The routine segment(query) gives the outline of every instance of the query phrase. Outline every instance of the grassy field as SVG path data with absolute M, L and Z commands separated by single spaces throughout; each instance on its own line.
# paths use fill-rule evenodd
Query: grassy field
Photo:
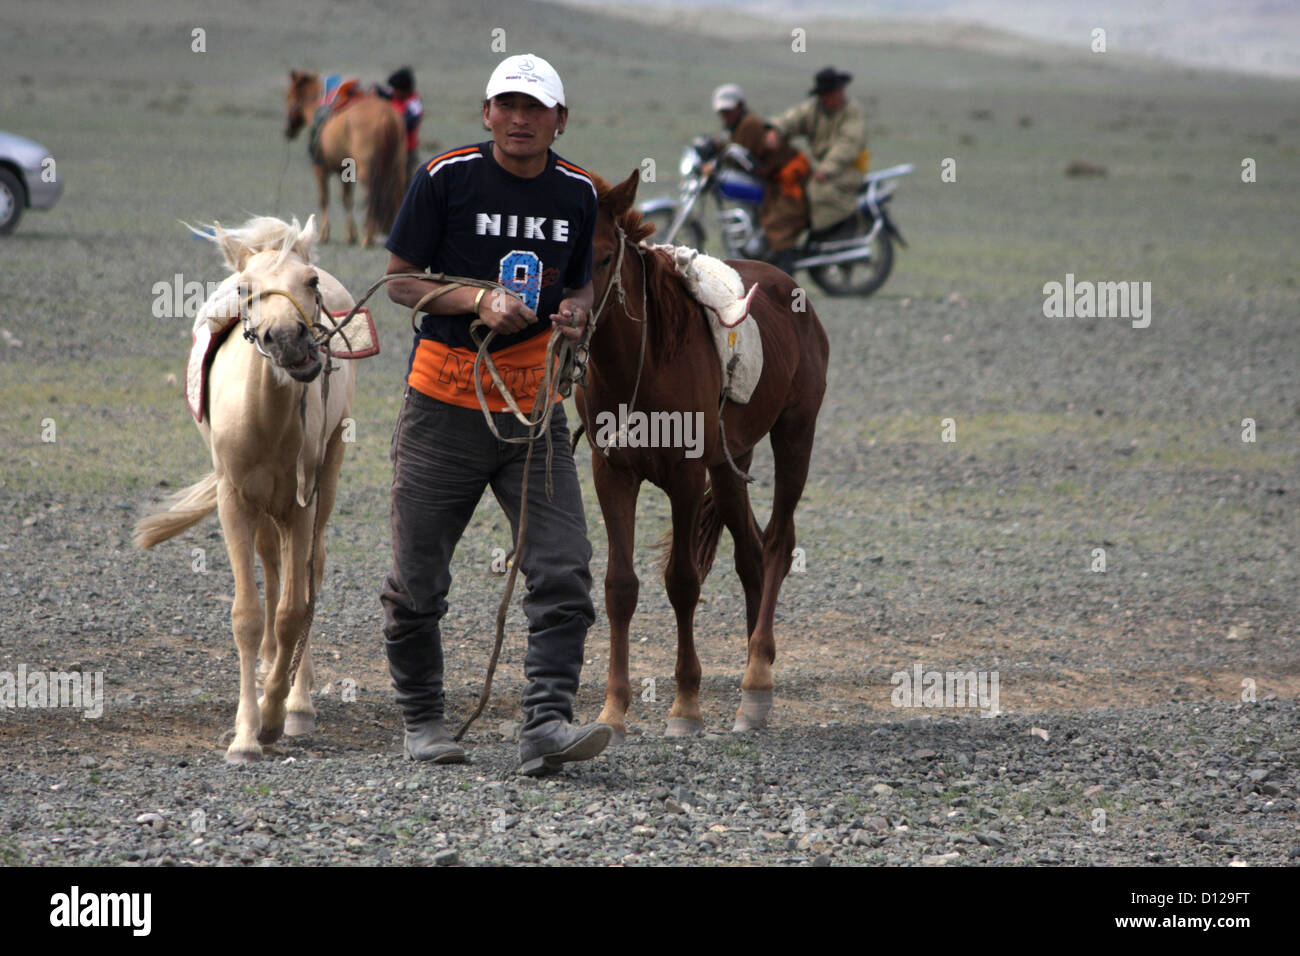
M 481 88 L 497 60 L 492 31 L 503 28 L 508 51 L 542 53 L 562 71 L 574 115 L 560 152 L 613 180 L 653 157 L 659 174 L 644 195 L 671 192 L 681 144 L 718 126 L 708 96 L 724 80 L 743 83 L 753 109 L 772 114 L 800 100 L 814 72 L 829 61 L 856 74 L 849 92 L 867 106 L 874 167 L 915 162 L 894 209 L 908 242 L 885 289 L 868 300 L 814 300 L 834 347 L 810 485 L 797 519 L 809 566 L 783 593 L 784 626 L 811 615 L 828 645 L 853 648 L 848 669 L 887 666 L 889 641 L 938 633 L 997 634 L 996 653 L 1058 666 L 1032 639 L 1053 637 L 1064 660 L 1094 660 L 1102 647 L 1157 675 L 1161 656 L 1139 636 L 1174 633 L 1208 670 L 1263 666 L 1279 689 L 1295 683 L 1297 508 L 1300 438 L 1295 224 L 1300 216 L 1300 87 L 1295 83 L 1151 65 L 1124 56 L 1007 41 L 996 51 L 954 35 L 935 45 L 916 28 L 770 22 L 746 25 L 739 35 L 709 13 L 645 24 L 535 2 L 337 5 L 326 18 L 308 4 L 137 3 L 18 4 L 0 35 L 0 126 L 51 148 L 67 191 L 53 212 L 30 214 L 0 246 L 0 486 L 10 557 L 39 555 L 23 521 L 57 504 L 83 503 L 116 553 L 125 554 L 128 524 L 152 497 L 201 477 L 209 463 L 179 393 L 191 318 L 151 315 L 155 282 L 222 278 L 216 249 L 190 237 L 177 220 L 239 222 L 249 213 L 307 217 L 316 204 L 304 144 L 282 139 L 284 78 L 291 67 L 350 72 L 377 81 L 402 62 L 413 64 L 425 104 L 424 153 L 478 139 Z M 384 353 L 363 366 L 330 561 L 364 583 L 379 579 L 387 552 L 388 448 L 410 341 L 405 314 L 379 304 Z M 1152 325 L 1134 330 L 1126 319 L 1045 319 L 1043 286 L 1070 273 L 1082 280 L 1151 282 Z M 706 588 L 699 628 L 738 672 L 737 595 L 728 551 Z M 357 292 L 382 273 L 387 254 L 333 242 L 319 251 L 319 262 Z M 504 535 L 504 521 L 491 503 L 472 527 L 461 553 L 484 556 Z M 659 639 L 672 625 L 660 588 L 644 587 L 640 622 Z M 3 584 L 25 593 L 46 574 L 39 560 L 9 563 Z M 664 498 L 642 495 L 640 529 L 648 542 L 667 525 Z M 160 574 L 156 561 L 186 561 L 181 548 L 169 557 L 130 555 L 123 581 Z M 1195 636 L 1222 635 L 1231 626 L 1252 634 L 1247 646 L 1202 647 Z M 770 455 L 757 461 L 756 510 L 765 521 Z M 593 493 L 587 497 L 599 577 L 605 549 Z M 470 626 L 490 620 L 496 600 L 459 611 Z M 1067 178 L 1072 161 L 1105 165 L 1106 176 Z M 1108 548 L 1107 574 L 1088 573 L 1095 547 Z M 807 53 L 790 50 L 792 27 L 807 28 Z M 1241 442 L 1242 419 L 1256 421 L 1257 442 Z M 943 418 L 954 419 L 957 441 L 941 441 Z M 41 441 L 44 420 L 54 419 L 57 442 Z M 1255 160 L 1256 182 L 1241 181 L 1245 158 Z M 940 178 L 945 159 L 955 160 L 956 181 Z M 192 51 L 194 29 L 204 29 L 205 52 Z

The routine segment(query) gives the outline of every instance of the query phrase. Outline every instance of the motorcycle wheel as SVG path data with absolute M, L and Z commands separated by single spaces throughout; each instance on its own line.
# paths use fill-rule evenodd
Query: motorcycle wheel
M 865 296 L 873 293 L 883 285 L 892 270 L 893 252 L 892 239 L 883 227 L 871 242 L 872 258 L 853 262 L 813 267 L 808 270 L 814 281 L 828 294 L 834 296 Z M 851 238 L 856 232 L 854 224 L 850 223 L 830 236 L 834 240 Z
M 693 218 L 687 220 L 679 230 L 673 241 L 674 245 L 684 245 L 704 252 L 705 236 L 702 226 Z M 656 226 L 656 231 L 646 240 L 652 244 L 665 242 L 664 237 L 672 223 L 674 214 L 671 209 L 662 209 L 643 214 L 644 218 Z

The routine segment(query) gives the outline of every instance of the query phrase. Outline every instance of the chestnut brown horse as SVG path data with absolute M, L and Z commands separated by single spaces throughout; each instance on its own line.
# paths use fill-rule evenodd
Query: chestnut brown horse
M 348 106 L 326 119 L 319 132 L 319 148 L 312 158 L 317 183 L 320 212 L 319 241 L 328 241 L 328 183 L 332 176 L 340 176 L 348 243 L 357 242 L 357 232 L 352 213 L 353 183 L 362 182 L 367 190 L 367 205 L 361 244 L 366 247 L 373 245 L 377 236 L 390 230 L 405 193 L 406 183 L 406 133 L 401 117 L 388 101 L 370 94 L 360 94 Z M 311 124 L 321 96 L 322 84 L 319 74 L 291 69 L 287 100 L 286 138 L 293 139 L 303 127 Z
M 693 614 L 724 524 L 735 541 L 735 565 L 745 593 L 748 653 L 735 732 L 764 727 L 773 702 L 774 616 L 779 590 L 790 568 L 796 540 L 793 516 L 807 477 L 817 417 L 824 396 L 829 345 L 819 318 L 789 276 L 765 262 L 730 260 L 748 289 L 759 283 L 750 308 L 761 332 L 764 360 L 761 378 L 747 404 L 725 403 L 721 415 L 730 454 L 739 470 L 747 470 L 759 440 L 768 435 L 776 463 L 773 511 L 766 529 L 761 531 L 751 508 L 745 480 L 729 463 L 720 438 L 719 408 L 724 378 L 704 309 L 689 296 L 669 260 L 638 244 L 655 229 L 633 209 L 638 173 L 615 187 L 599 181 L 599 210 L 593 250 L 594 285 L 597 303 L 615 286 L 591 336 L 586 384 L 575 400 L 592 445 L 593 478 L 607 530 L 609 555 L 605 583 L 611 650 L 605 704 L 599 719 L 613 726 L 621 740 L 630 703 L 629 626 L 640 588 L 633 564 L 636 501 L 646 479 L 664 490 L 671 502 L 672 536 L 665 573 L 666 588 L 677 622 L 676 694 L 666 729 L 669 736 L 697 733 L 704 728 L 699 702 L 701 669 L 694 645 Z M 622 406 L 633 412 L 703 413 L 702 447 L 632 447 L 628 440 L 602 450 L 598 426 Z

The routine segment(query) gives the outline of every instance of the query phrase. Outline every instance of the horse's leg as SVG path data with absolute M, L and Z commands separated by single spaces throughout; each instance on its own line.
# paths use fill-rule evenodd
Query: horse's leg
M 275 653 L 274 625 L 280 593 L 279 550 L 278 533 L 270 516 L 264 516 L 259 522 L 255 536 L 255 546 L 262 563 L 265 585 L 265 617 L 260 650 L 259 677 L 264 679 L 272 665 Z
M 666 591 L 675 612 L 677 627 L 676 693 L 666 726 L 666 736 L 684 736 L 703 732 L 704 728 L 699 702 L 701 670 L 694 644 L 693 618 L 701 587 L 699 572 L 695 562 L 695 544 L 701 499 L 705 485 L 705 469 L 697 467 L 680 469 L 665 489 L 670 496 L 672 516 L 672 545 L 665 572 Z
M 633 555 L 636 504 L 641 482 L 640 476 L 614 469 L 599 453 L 593 453 L 593 481 L 605 521 L 608 543 L 608 560 L 605 582 L 606 609 L 610 631 L 610 653 L 605 702 L 598 720 L 614 728 L 614 744 L 621 744 L 625 738 L 627 714 L 631 698 L 628 655 L 630 622 L 637 603 L 639 584 L 634 568 Z
M 750 503 L 747 483 L 733 472 L 729 465 L 721 465 L 710 470 L 714 504 L 723 523 L 730 533 L 734 543 L 735 568 L 745 594 L 746 616 L 746 636 L 752 634 L 757 624 L 762 593 L 763 567 L 761 533 L 756 524 Z M 735 459 L 738 469 L 747 472 L 752 460 L 753 450 Z
M 757 625 L 749 637 L 747 666 L 742 682 L 742 699 L 732 731 L 745 731 L 764 727 L 773 704 L 774 688 L 772 669 L 776 651 L 773 628 L 775 608 L 781 585 L 791 566 L 793 549 L 796 543 L 794 513 L 806 481 L 816 422 L 816 408 L 809 415 L 785 412 L 771 429 L 771 443 L 775 460 L 775 484 L 772 515 L 763 536 L 763 585 Z
M 347 234 L 347 242 L 352 245 L 357 243 L 357 229 L 353 214 L 353 205 L 354 183 L 346 178 L 342 182 L 341 188 L 342 202 L 345 215 Z
M 338 477 L 343 457 L 342 431 L 336 431 L 330 440 L 320 478 L 319 495 L 319 508 L 315 525 L 314 578 L 315 593 L 319 596 L 326 558 L 324 529 L 334 506 Z M 310 693 L 315 684 L 309 633 L 304 636 L 304 645 L 299 668 L 288 696 L 284 732 L 287 737 L 312 733 L 315 728 L 315 709 L 311 702 Z
M 362 229 L 361 244 L 363 248 L 372 246 L 379 231 L 379 225 L 375 220 L 372 212 L 373 202 L 368 199 L 366 203 L 366 210 Z M 373 167 L 370 161 L 359 160 L 357 168 L 357 181 L 365 184 L 367 194 L 375 188 Z
M 313 168 L 316 177 L 318 194 L 318 204 L 320 211 L 319 242 L 323 243 L 328 241 L 329 237 L 328 200 L 328 172 L 325 166 L 321 164 L 314 164 Z
M 258 738 L 262 744 L 271 744 L 283 734 L 288 690 L 288 675 L 295 644 L 306 622 L 306 604 L 307 592 L 306 577 L 308 554 L 311 544 L 311 520 L 313 508 L 295 508 L 287 522 L 288 533 L 281 536 L 281 565 L 284 583 L 276 624 L 277 651 L 273 665 L 266 678 L 261 703 L 261 731 Z
M 254 538 L 258 517 L 241 504 L 239 496 L 227 486 L 218 492 L 218 509 L 235 582 L 235 595 L 232 608 L 232 626 L 240 662 L 240 687 L 235 736 L 227 750 L 226 760 L 234 764 L 261 759 L 262 750 L 258 742 L 260 719 L 257 703 L 256 683 L 257 651 L 264 621 L 254 573 Z

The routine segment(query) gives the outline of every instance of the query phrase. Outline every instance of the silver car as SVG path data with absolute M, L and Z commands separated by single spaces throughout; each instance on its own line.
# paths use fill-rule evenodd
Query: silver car
M 15 228 L 25 208 L 49 210 L 56 202 L 63 191 L 63 181 L 57 176 L 54 159 L 43 146 L 23 137 L 0 131 L 0 235 L 8 234 Z

